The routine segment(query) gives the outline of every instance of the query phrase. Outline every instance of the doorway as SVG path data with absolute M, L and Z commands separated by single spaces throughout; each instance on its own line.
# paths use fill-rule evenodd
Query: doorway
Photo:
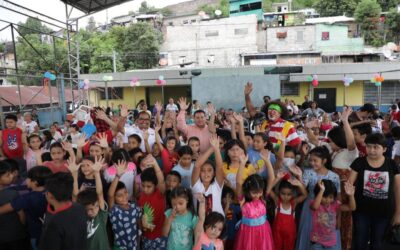
M 314 96 L 313 101 L 317 102 L 318 106 L 326 112 L 335 112 L 336 110 L 336 89 L 334 88 L 315 88 L 314 91 Z

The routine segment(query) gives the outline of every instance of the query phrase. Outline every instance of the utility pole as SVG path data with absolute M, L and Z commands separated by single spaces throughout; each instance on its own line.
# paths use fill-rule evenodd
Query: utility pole
M 116 65 L 116 53 L 113 49 L 112 57 L 113 63 L 113 72 L 116 73 L 117 72 Z

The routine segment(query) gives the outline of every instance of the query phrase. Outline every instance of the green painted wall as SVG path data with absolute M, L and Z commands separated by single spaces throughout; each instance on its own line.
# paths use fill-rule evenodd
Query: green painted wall
M 258 0 L 231 0 L 229 4 L 230 4 L 230 16 L 240 16 L 245 15 L 256 14 L 259 21 L 262 21 L 263 19 L 262 1 Z M 240 5 L 246 4 L 250 4 L 251 3 L 261 3 L 261 8 L 257 10 L 253 10 L 244 12 L 240 12 Z
M 332 52 L 359 52 L 363 51 L 364 47 L 364 43 L 363 38 L 348 38 L 348 27 L 345 25 L 338 25 L 316 24 L 316 50 L 323 53 Z M 329 40 L 322 40 L 322 32 L 329 32 Z

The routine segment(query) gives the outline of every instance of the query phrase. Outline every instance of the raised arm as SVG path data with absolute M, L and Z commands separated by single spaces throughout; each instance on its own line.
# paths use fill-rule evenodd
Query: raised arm
M 215 157 L 216 171 L 216 175 L 215 173 L 217 183 L 221 188 L 223 185 L 224 181 L 223 162 L 219 146 L 219 139 L 216 134 L 212 135 L 210 139 L 210 143 L 213 149 Z
M 164 148 L 164 146 L 162 144 L 161 139 L 159 133 L 160 129 L 161 129 L 159 125 L 158 124 L 155 128 L 155 136 L 156 142 L 160 150 L 160 152 L 162 152 Z
M 93 168 L 95 179 L 96 193 L 98 198 L 99 206 L 101 210 L 105 210 L 105 204 L 103 192 L 103 186 L 102 184 L 100 172 L 104 163 L 104 158 L 102 157 L 96 157 L 95 160 L 94 164 L 91 165 L 92 170 Z
M 247 83 L 244 89 L 245 100 L 246 108 L 247 108 L 250 115 L 252 118 L 256 113 L 256 109 L 253 104 L 251 99 L 250 95 L 253 89 L 253 85 L 252 82 L 247 82 Z
M 349 203 L 347 204 L 342 204 L 340 208 L 341 208 L 341 211 L 354 211 L 356 208 L 356 203 L 354 195 L 355 193 L 355 188 L 351 183 L 347 182 L 346 182 L 344 186 L 345 192 L 348 195 L 349 199 Z
M 196 185 L 195 184 L 198 180 L 200 177 L 201 167 L 208 159 L 214 150 L 213 147 L 209 147 L 204 153 L 200 155 L 196 162 L 193 170 L 192 173 L 191 181 L 192 185 Z
M 111 120 L 106 114 L 103 110 L 97 110 L 96 113 L 96 118 L 104 121 L 109 125 L 111 129 L 114 133 L 118 132 L 118 124 Z M 121 111 L 122 113 L 122 108 Z
M 186 135 L 188 134 L 188 126 L 186 123 L 185 117 L 186 111 L 188 107 L 188 103 L 186 102 L 186 98 L 181 97 L 178 102 L 178 103 L 180 107 L 180 111 L 177 117 L 177 127 L 179 131 Z
M 245 146 L 246 150 L 247 148 L 247 141 L 245 136 L 244 125 L 244 120 L 241 114 L 237 114 L 236 112 L 232 114 L 234 115 L 233 116 L 238 123 L 239 125 L 239 138 Z M 234 125 L 235 124 L 231 125 L 234 126 Z
M 196 197 L 199 203 L 199 208 L 198 212 L 199 218 L 194 232 L 195 238 L 195 243 L 196 245 L 201 236 L 204 231 L 204 227 L 203 227 L 205 219 L 206 214 L 205 201 L 203 194 L 196 194 Z
M 108 193 L 108 200 L 109 210 L 111 210 L 114 205 L 115 201 L 115 193 L 117 185 L 121 177 L 125 172 L 127 168 L 127 163 L 124 161 L 119 161 L 117 165 L 116 163 L 116 167 L 117 173 L 110 186 Z
M 274 185 L 275 176 L 274 172 L 273 167 L 270 161 L 270 156 L 271 152 L 270 151 L 266 149 L 262 149 L 260 153 L 260 155 L 264 162 L 267 170 L 267 184 L 266 195 L 268 195 L 271 191 Z
M 156 113 L 155 122 L 157 124 L 161 124 L 161 116 L 162 104 L 158 101 L 156 101 L 154 105 L 156 109 Z
M 320 206 L 323 196 L 324 190 L 325 192 L 325 187 L 322 181 L 323 180 L 320 180 L 317 185 L 319 185 L 320 189 L 319 192 L 312 203 L 311 202 L 310 208 L 313 210 L 318 210 Z
M 242 187 L 244 180 L 243 176 L 244 170 L 244 169 L 246 166 L 248 160 L 248 156 L 246 155 L 242 155 L 240 158 L 240 166 L 237 173 L 236 180 L 236 187 L 237 197 L 239 197 L 239 199 L 242 199 L 243 191 L 242 192 Z M 241 204 L 242 206 L 242 201 Z
M 158 187 L 159 190 L 163 195 L 165 192 L 166 187 L 163 173 L 160 168 L 158 164 L 156 159 L 150 154 L 146 157 L 148 157 L 151 159 L 150 163 L 153 167 L 155 171 L 158 183 L 157 187 Z
M 150 145 L 148 141 L 149 137 L 149 134 L 147 130 L 145 131 L 143 131 L 143 139 L 145 147 L 146 152 L 147 154 L 151 154 L 152 152 Z
M 69 157 L 67 160 L 68 168 L 73 178 L 73 187 L 72 200 L 75 201 L 76 201 L 79 192 L 78 179 L 78 172 L 81 164 L 77 164 L 74 157 Z
M 308 193 L 305 186 L 303 184 L 300 180 L 296 179 L 292 179 L 288 181 L 294 186 L 298 188 L 297 189 L 301 192 L 300 193 L 294 200 L 296 205 L 299 204 L 304 201 L 307 197 Z
M 210 115 L 210 119 L 208 123 L 208 127 L 209 131 L 211 134 L 215 134 L 216 133 L 215 120 L 216 115 L 216 111 L 213 105 L 212 104 L 208 106 L 208 110 Z
M 347 148 L 350 151 L 356 149 L 356 145 L 354 135 L 352 131 L 351 127 L 348 121 L 348 118 L 349 116 L 352 112 L 352 108 L 350 107 L 344 107 L 343 110 L 341 117 L 343 125 L 343 128 L 345 133 Z
M 89 140 L 86 140 L 86 134 L 84 133 L 82 133 L 78 139 L 77 142 L 77 150 L 76 161 L 79 162 L 82 160 L 83 156 L 83 155 L 82 151 L 84 146 L 88 143 L 89 143 Z

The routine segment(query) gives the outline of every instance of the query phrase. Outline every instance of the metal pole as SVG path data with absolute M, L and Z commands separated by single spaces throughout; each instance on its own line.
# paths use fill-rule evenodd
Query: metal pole
M 134 86 L 134 109 L 136 109 L 136 86 Z
M 66 116 L 67 111 L 66 107 L 65 92 L 65 88 L 64 75 L 62 72 L 59 77 L 60 81 L 59 99 L 59 101 L 61 104 L 63 116 L 63 120 Z
M 109 106 L 109 102 L 108 89 L 108 81 L 105 81 L 105 90 L 106 104 L 106 108 L 110 107 Z
M 377 105 L 378 103 L 377 107 L 378 105 L 378 110 L 380 110 L 381 104 L 381 93 L 382 95 L 381 90 L 381 85 L 379 85 L 378 88 L 378 100 Z
M 112 57 L 113 61 L 113 72 L 116 73 L 117 72 L 116 65 L 116 53 L 113 49 Z
M 0 93 L 0 120 L 1 128 L 4 129 L 5 129 L 3 115 L 3 110 L 2 97 L 1 90 Z
M 51 120 L 54 121 L 53 110 L 53 106 L 52 91 L 52 82 L 49 78 L 49 84 L 50 88 L 49 86 L 50 92 L 49 90 L 50 105 L 51 116 Z
M 68 21 L 70 14 L 69 16 L 68 10 L 68 6 L 65 2 L 66 21 L 67 37 L 67 44 L 68 60 L 69 78 L 72 78 L 72 73 L 71 66 L 72 68 L 70 55 L 71 54 L 70 33 Z M 70 85 L 72 97 L 72 111 L 74 111 L 75 107 L 75 100 L 73 88 L 73 80 L 70 79 Z
M 14 62 L 16 74 L 18 75 L 18 64 L 16 48 L 15 43 L 14 29 L 14 25 L 12 23 L 11 26 L 11 31 L 13 47 L 14 53 L 13 51 L 14 57 Z M 16 77 L 18 91 L 19 99 L 19 107 L 21 110 L 22 104 L 21 91 L 19 79 L 20 78 Z

